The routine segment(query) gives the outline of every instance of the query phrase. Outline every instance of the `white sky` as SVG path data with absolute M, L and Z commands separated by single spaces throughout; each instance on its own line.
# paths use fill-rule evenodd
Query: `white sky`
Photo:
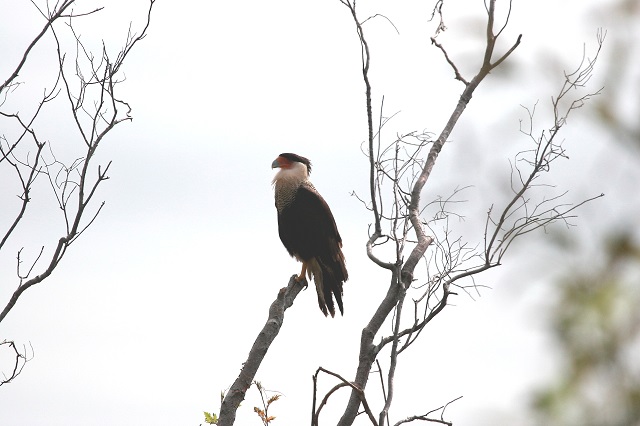
M 350 278 L 344 288 L 345 317 L 326 320 L 318 309 L 313 289 L 302 293 L 286 314 L 285 323 L 256 377 L 265 386 L 285 394 L 273 407 L 277 425 L 307 424 L 311 401 L 311 376 L 319 365 L 349 377 L 354 376 L 360 332 L 387 288 L 388 277 L 367 261 L 364 249 L 370 217 L 350 192 L 367 193 L 366 159 L 359 151 L 366 132 L 358 42 L 347 10 L 336 1 L 214 2 L 192 0 L 157 3 L 148 37 L 135 49 L 126 64 L 121 96 L 132 105 L 134 120 L 118 127 L 101 148 L 99 162 L 114 161 L 98 197 L 108 203 L 93 226 L 76 242 L 51 278 L 27 291 L 0 327 L 0 338 L 33 345 L 36 354 L 16 381 L 0 388 L 0 425 L 196 425 L 203 422 L 202 411 L 219 411 L 219 393 L 233 382 L 280 287 L 300 268 L 280 244 L 272 198 L 270 162 L 281 152 L 290 151 L 309 157 L 315 165 L 312 180 L 331 206 L 343 237 Z M 554 298 L 549 277 L 567 261 L 545 239 L 521 242 L 500 270 L 479 279 L 493 288 L 474 301 L 461 293 L 424 333 L 423 342 L 401 361 L 392 419 L 429 411 L 463 394 L 446 412 L 455 425 L 527 424 L 526 399 L 535 386 L 544 384 L 556 367 L 544 315 Z M 471 242 L 481 237 L 483 215 L 493 201 L 500 201 L 508 174 L 508 156 L 519 150 L 518 118 L 524 118 L 520 104 L 544 109 L 560 84 L 561 70 L 574 68 L 581 56 L 583 43 L 593 52 L 596 27 L 610 24 L 605 14 L 593 14 L 584 1 L 514 2 L 512 19 L 500 48 L 508 46 L 520 32 L 524 39 L 505 70 L 490 76 L 476 94 L 436 166 L 425 199 L 471 183 L 463 229 Z M 401 35 L 381 18 L 366 25 L 372 52 L 372 76 L 377 111 L 383 93 L 387 113 L 402 111 L 390 132 L 423 129 L 439 133 L 461 89 L 438 51 L 428 43 L 434 25 L 426 23 L 430 5 L 419 2 L 361 2 L 361 16 L 381 12 L 393 21 Z M 565 134 L 571 158 L 549 179 L 571 192 L 573 202 L 606 191 L 606 201 L 586 207 L 570 233 L 587 242 L 611 219 L 638 226 L 638 219 L 628 214 L 639 202 L 625 199 L 623 181 L 637 176 L 634 162 L 583 119 L 575 119 Z M 448 31 L 439 37 L 469 79 L 481 56 L 483 2 L 467 0 L 445 3 Z M 50 249 L 60 234 L 58 211 L 45 210 L 48 201 L 38 201 L 26 217 L 25 227 L 0 259 L 0 299 L 4 305 L 15 286 L 15 253 L 21 246 L 32 257 L 43 243 Z M 13 0 L 0 3 L 1 76 L 5 75 L 41 23 L 29 2 Z M 110 1 L 102 13 L 77 26 L 89 44 L 104 39 L 117 50 L 131 19 L 136 29 L 143 24 L 145 1 Z M 11 97 L 41 92 L 42 86 L 31 86 L 28 77 L 51 79 L 46 47 L 39 50 L 23 76 L 26 85 Z M 61 153 L 69 149 L 66 124 L 55 123 L 55 110 L 50 121 L 41 123 L 43 131 Z M 252 390 L 239 410 L 237 425 L 259 424 L 252 409 L 259 399 Z M 3 223 L 11 215 L 14 186 L 0 181 Z M 381 408 L 377 379 L 371 379 L 369 391 L 377 411 Z M 330 410 L 335 416 L 346 399 L 334 399 Z M 620 36 L 624 28 L 608 27 L 609 37 Z M 335 383 L 322 377 L 323 390 Z M 332 425 L 332 413 L 323 422 Z

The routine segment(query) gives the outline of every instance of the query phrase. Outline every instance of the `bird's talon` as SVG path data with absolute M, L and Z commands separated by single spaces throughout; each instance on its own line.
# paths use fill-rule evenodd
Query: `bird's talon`
M 303 286 L 304 290 L 305 289 L 308 287 L 308 283 L 304 278 L 304 276 L 296 276 L 295 281 Z

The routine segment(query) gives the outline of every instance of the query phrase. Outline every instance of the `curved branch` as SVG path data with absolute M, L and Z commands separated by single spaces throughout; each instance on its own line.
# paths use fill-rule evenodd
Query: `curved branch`
M 325 396 L 316 412 L 314 412 L 314 416 L 312 420 L 312 426 L 317 426 L 319 414 L 321 410 L 326 403 L 328 399 L 334 392 L 342 387 L 348 386 L 358 395 L 365 411 L 369 418 L 369 419 L 374 426 L 379 426 L 375 419 L 365 396 L 364 390 L 353 383 L 347 381 L 345 378 L 338 374 L 320 367 L 319 366 L 314 376 L 314 383 L 320 371 L 333 376 L 342 381 L 341 383 L 333 387 Z
M 30 344 L 31 350 L 31 357 L 27 357 L 27 351 L 26 347 L 23 347 L 24 353 L 20 352 L 13 341 L 3 340 L 5 341 L 0 342 L 0 347 L 7 345 L 9 349 L 13 354 L 9 356 L 14 358 L 14 364 L 12 370 L 8 376 L 2 372 L 2 376 L 4 376 L 0 378 L 0 386 L 9 383 L 19 375 L 22 371 L 27 362 L 29 362 L 33 357 L 33 348 Z

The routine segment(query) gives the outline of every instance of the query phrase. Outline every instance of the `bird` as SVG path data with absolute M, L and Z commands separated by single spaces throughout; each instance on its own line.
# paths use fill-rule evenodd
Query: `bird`
M 342 241 L 333 215 L 327 203 L 310 181 L 311 163 L 309 159 L 293 153 L 282 153 L 272 163 L 272 168 L 279 168 L 272 181 L 274 187 L 275 205 L 277 212 L 279 237 L 290 255 L 302 263 L 302 269 L 295 281 L 300 282 L 305 279 L 305 273 L 315 284 L 319 306 L 325 317 L 329 314 L 335 316 L 334 297 L 342 316 L 344 314 L 342 298 L 343 294 L 343 283 L 349 278 L 342 249 Z

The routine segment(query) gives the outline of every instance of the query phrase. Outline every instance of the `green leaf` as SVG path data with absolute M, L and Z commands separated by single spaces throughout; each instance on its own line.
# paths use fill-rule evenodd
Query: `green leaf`
M 214 413 L 212 414 L 204 411 L 205 421 L 208 424 L 218 424 L 218 419 L 216 414 Z

